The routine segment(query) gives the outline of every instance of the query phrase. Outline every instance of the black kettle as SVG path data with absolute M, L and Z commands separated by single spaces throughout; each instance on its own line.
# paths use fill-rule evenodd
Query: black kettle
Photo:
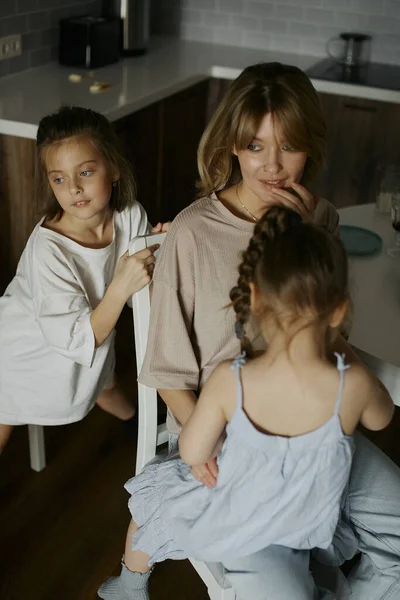
M 363 66 L 369 62 L 370 54 L 371 36 L 361 33 L 344 32 L 335 37 L 330 39 L 326 46 L 329 56 L 333 58 L 342 65 L 348 67 L 355 67 L 355 68 Z
M 147 52 L 150 32 L 150 0 L 106 0 L 104 8 L 107 15 L 117 17 L 121 20 L 121 54 L 130 56 L 143 54 Z

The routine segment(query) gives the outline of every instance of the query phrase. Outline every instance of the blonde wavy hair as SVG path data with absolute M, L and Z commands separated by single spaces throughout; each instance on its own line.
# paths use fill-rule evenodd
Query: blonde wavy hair
M 297 150 L 308 153 L 301 184 L 307 185 L 324 168 L 326 153 L 326 124 L 317 94 L 308 77 L 299 68 L 278 63 L 260 63 L 246 68 L 232 84 L 216 111 L 201 138 L 198 150 L 198 168 L 200 176 L 197 186 L 200 196 L 209 196 L 214 192 L 224 189 L 239 182 L 242 178 L 238 159 L 233 153 L 233 148 L 239 151 L 247 147 L 255 135 L 264 116 L 270 112 L 278 121 L 287 142 Z

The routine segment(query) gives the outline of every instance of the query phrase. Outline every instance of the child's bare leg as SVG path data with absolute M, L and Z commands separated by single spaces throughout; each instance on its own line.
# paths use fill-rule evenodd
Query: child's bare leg
M 131 521 L 127 534 L 124 561 L 121 572 L 120 577 L 110 577 L 105 581 L 98 591 L 98 596 L 104 600 L 149 600 L 148 581 L 151 570 L 148 565 L 149 555 L 143 552 L 132 550 L 132 537 L 138 528 L 135 522 Z
M 101 393 L 97 400 L 97 404 L 105 411 L 124 421 L 132 418 L 135 413 L 135 408 L 115 382 L 113 382 L 112 385 Z
M 1 454 L 5 447 L 12 433 L 14 427 L 11 425 L 4 424 L 0 424 L 0 454 Z
M 130 571 L 142 573 L 142 574 L 147 573 L 150 569 L 148 563 L 149 559 L 149 555 L 139 550 L 132 550 L 132 538 L 134 534 L 138 528 L 137 524 L 132 520 L 131 521 L 127 533 L 124 560 L 125 564 Z

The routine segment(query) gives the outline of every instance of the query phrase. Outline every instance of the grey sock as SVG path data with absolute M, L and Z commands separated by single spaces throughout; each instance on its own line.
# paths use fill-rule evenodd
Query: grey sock
M 122 569 L 119 577 L 111 577 L 106 580 L 98 590 L 98 596 L 104 600 L 149 600 L 148 581 L 152 570 L 144 574 L 137 572 L 131 572 L 122 562 Z

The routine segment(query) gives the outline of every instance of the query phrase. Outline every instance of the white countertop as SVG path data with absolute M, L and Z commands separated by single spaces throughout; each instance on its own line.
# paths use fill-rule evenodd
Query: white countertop
M 187 41 L 178 38 L 158 37 L 152 39 L 148 53 L 142 57 L 126 58 L 115 64 L 96 70 L 94 79 L 111 83 L 110 88 L 96 95 L 89 92 L 89 78 L 77 83 L 69 82 L 68 75 L 73 72 L 83 72 L 73 68 L 61 66 L 55 62 L 0 79 L 0 133 L 35 139 L 39 120 L 45 115 L 55 111 L 61 104 L 72 104 L 89 107 L 105 115 L 112 121 L 116 120 L 210 77 L 235 79 L 246 66 L 262 61 L 276 61 L 296 65 L 304 71 L 320 60 L 316 57 Z M 395 91 L 312 79 L 315 89 L 322 92 L 400 103 L 400 91 Z

